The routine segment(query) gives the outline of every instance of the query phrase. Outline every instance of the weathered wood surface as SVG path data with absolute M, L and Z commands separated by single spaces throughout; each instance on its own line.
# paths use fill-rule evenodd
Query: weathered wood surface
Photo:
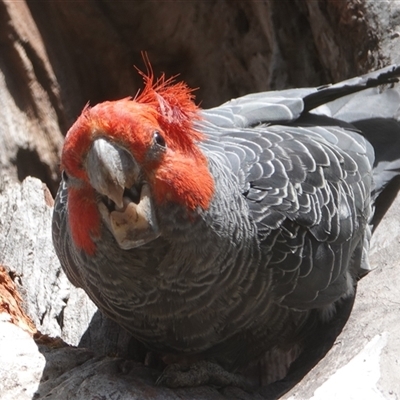
M 199 87 L 197 98 L 204 107 L 216 105 L 230 98 L 253 91 L 319 84 L 342 79 L 400 60 L 400 5 L 394 1 L 376 2 L 372 0 L 322 1 L 280 1 L 152 2 L 146 1 L 124 2 L 103 1 L 67 2 L 59 0 L 39 2 L 1 0 L 0 5 L 0 263 L 8 272 L 0 282 L 5 291 L 0 291 L 0 391 L 2 399 L 86 399 L 90 398 L 119 399 L 247 399 L 270 398 L 293 384 L 290 379 L 261 394 L 249 394 L 234 388 L 219 389 L 208 387 L 172 390 L 153 385 L 158 373 L 143 366 L 143 350 L 123 332 L 101 317 L 83 292 L 72 287 L 62 272 L 52 247 L 50 226 L 52 197 L 41 181 L 29 178 L 20 184 L 25 177 L 31 175 L 41 179 L 54 195 L 59 179 L 58 158 L 63 135 L 85 104 L 135 94 L 140 85 L 140 80 L 132 65 L 142 66 L 140 51 L 147 50 L 156 73 L 164 70 L 169 76 L 177 73 L 193 87 Z M 400 397 L 400 232 L 400 200 L 398 197 L 374 234 L 371 263 L 378 268 L 360 281 L 355 305 L 348 323 L 325 358 L 283 398 L 290 399 L 368 398 L 379 399 L 395 399 Z M 10 277 L 22 299 L 20 303 L 10 300 L 7 282 Z M 119 356 L 127 353 L 134 361 L 124 362 Z M 41 332 L 32 339 L 36 328 Z

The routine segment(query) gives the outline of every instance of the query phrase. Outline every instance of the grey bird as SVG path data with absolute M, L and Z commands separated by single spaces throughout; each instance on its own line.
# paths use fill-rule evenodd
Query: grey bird
M 304 350 L 303 340 L 313 323 L 329 323 L 341 302 L 353 297 L 357 279 L 370 270 L 368 255 L 375 199 L 399 173 L 400 164 L 399 93 L 394 89 L 377 87 L 397 83 L 400 67 L 392 66 L 333 85 L 250 94 L 205 111 L 197 107 L 187 86 L 162 77 L 158 80 L 144 74 L 145 87 L 139 96 L 86 107 L 66 136 L 61 162 L 63 177 L 55 203 L 53 221 L 53 242 L 62 266 L 73 284 L 84 289 L 101 311 L 170 364 L 159 380 L 172 387 L 215 382 L 239 382 L 232 373 L 249 371 L 256 360 L 287 357 L 286 368 Z M 205 379 L 182 378 L 181 365 L 200 365 L 210 372 Z M 282 378 L 270 363 L 260 383 Z

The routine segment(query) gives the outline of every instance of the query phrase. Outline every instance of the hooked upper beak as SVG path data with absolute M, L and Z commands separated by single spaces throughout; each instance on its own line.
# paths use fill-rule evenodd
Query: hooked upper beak
M 119 246 L 123 249 L 129 249 L 140 246 L 156 238 L 160 235 L 153 202 L 149 185 L 142 180 L 141 169 L 131 153 L 118 145 L 99 137 L 94 141 L 86 159 L 86 167 L 90 184 L 101 195 L 102 200 L 98 201 L 98 207 L 103 220 L 113 235 Z
M 95 190 L 111 199 L 115 203 L 118 208 L 123 208 L 123 195 L 125 188 L 131 188 L 139 177 L 140 169 L 133 157 L 128 151 L 102 138 L 95 140 L 88 154 L 86 161 L 86 167 L 90 183 Z

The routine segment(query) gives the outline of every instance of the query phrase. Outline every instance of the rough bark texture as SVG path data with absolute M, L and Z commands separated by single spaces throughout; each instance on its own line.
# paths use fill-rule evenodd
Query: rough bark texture
M 143 68 L 140 51 L 147 51 L 155 73 L 177 74 L 192 87 L 198 87 L 197 100 L 206 108 L 249 92 L 299 86 L 313 86 L 346 78 L 400 60 L 400 6 L 396 1 L 353 0 L 227 1 L 170 2 L 93 0 L 70 2 L 60 0 L 34 1 L 0 1 L 0 263 L 6 270 L 0 269 L 0 391 L 2 399 L 86 399 L 90 398 L 119 399 L 252 399 L 277 397 L 292 386 L 311 368 L 315 358 L 306 359 L 290 373 L 288 379 L 258 393 L 249 394 L 234 388 L 217 389 L 209 387 L 174 390 L 154 386 L 158 372 L 143 366 L 144 351 L 139 344 L 99 314 L 83 292 L 72 287 L 62 272 L 52 247 L 50 226 L 52 197 L 42 182 L 55 194 L 59 177 L 58 159 L 64 135 L 85 104 L 134 95 L 142 83 L 133 65 Z M 400 213 L 400 201 L 398 197 L 374 234 L 371 263 L 378 268 L 361 281 L 354 308 L 348 323 L 325 358 L 308 373 L 284 398 L 289 399 L 370 398 L 395 399 L 400 397 L 399 281 L 400 233 L 397 220 Z M 334 339 L 322 332 L 316 342 L 320 356 Z M 29 174 L 43 181 L 28 178 L 20 184 Z M 348 311 L 344 307 L 342 321 Z

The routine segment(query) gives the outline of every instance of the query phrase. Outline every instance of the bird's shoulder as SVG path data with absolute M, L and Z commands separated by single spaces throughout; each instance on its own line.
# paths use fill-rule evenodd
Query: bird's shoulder
M 373 156 L 373 148 L 354 128 L 342 126 L 334 120 L 327 120 L 317 115 L 309 115 L 303 121 L 300 119 L 287 124 L 278 124 L 264 123 L 243 128 L 237 127 L 222 127 L 206 122 L 201 129 L 208 135 L 205 145 L 210 152 L 218 155 L 228 167 L 237 182 L 242 193 L 246 198 L 254 219 L 260 228 L 277 229 L 286 217 L 310 228 L 323 222 L 320 209 L 338 207 L 342 192 L 352 196 L 354 191 L 361 193 L 363 185 L 370 185 Z M 355 201 L 363 201 L 361 197 Z M 363 188 L 367 193 L 369 188 Z

